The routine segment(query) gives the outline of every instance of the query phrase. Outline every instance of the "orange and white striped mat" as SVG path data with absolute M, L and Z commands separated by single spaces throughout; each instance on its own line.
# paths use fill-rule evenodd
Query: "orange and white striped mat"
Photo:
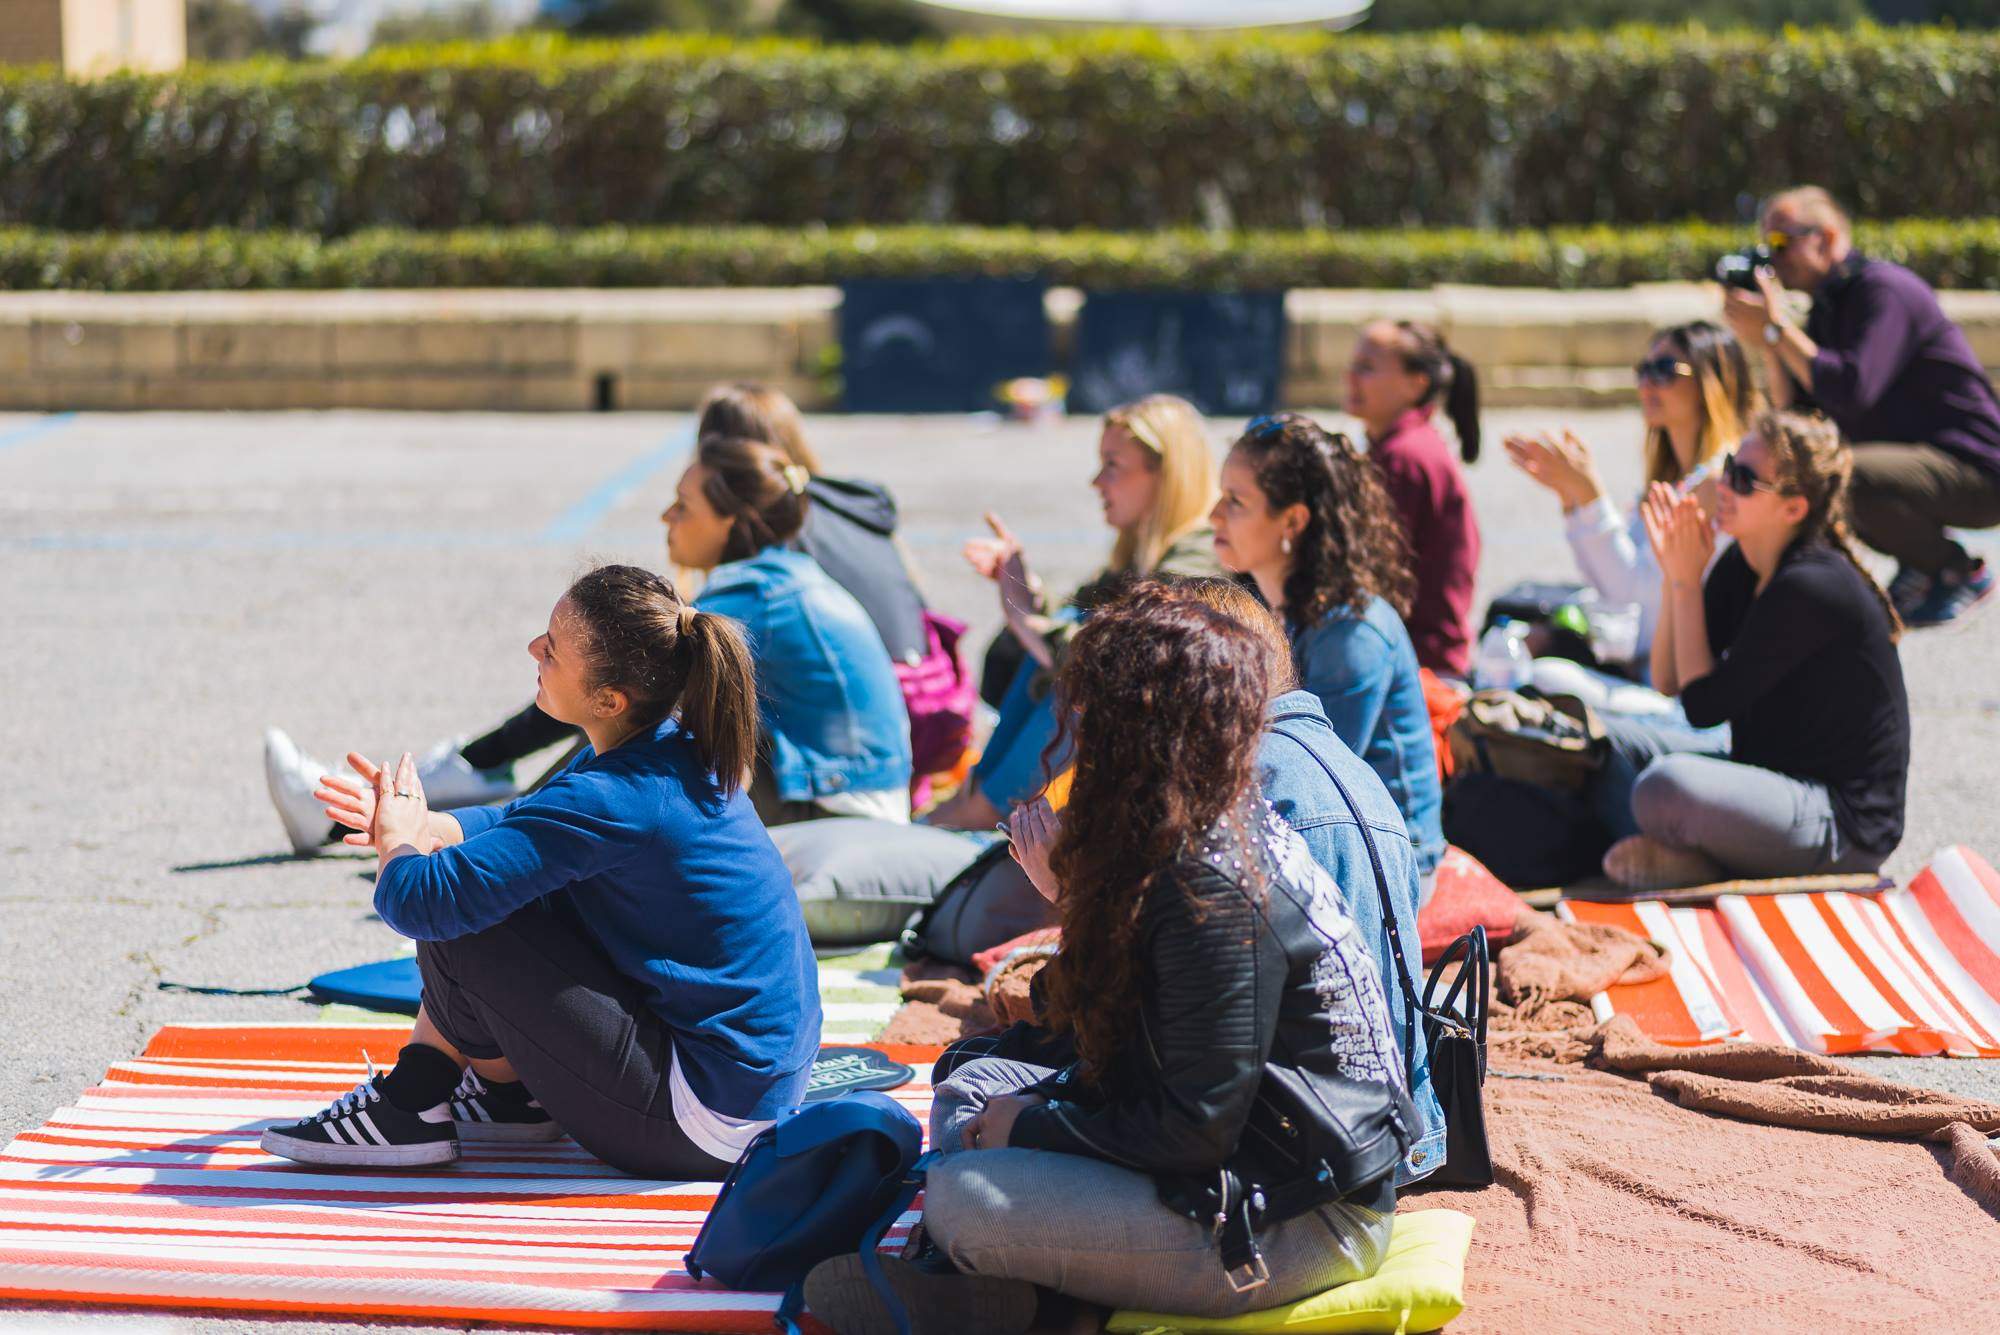
M 457 1164 L 428 1170 L 307 1169 L 262 1153 L 257 1140 L 264 1127 L 311 1114 L 364 1077 L 364 1052 L 392 1060 L 408 1027 L 307 1025 L 187 1025 L 162 1028 L 139 1058 L 112 1066 L 103 1082 L 0 1151 L 0 1298 L 501 1321 L 582 1327 L 717 1332 L 768 1332 L 779 1295 L 735 1292 L 688 1278 L 681 1263 L 714 1200 L 717 1184 L 637 1180 L 617 1174 L 567 1140 L 537 1145 L 469 1144 Z M 891 1046 L 883 1050 L 916 1068 L 917 1080 L 891 1095 L 925 1122 L 930 1105 L 929 1066 L 938 1049 Z M 909 1214 L 890 1235 L 907 1234 Z
M 1626 1013 L 1654 1040 L 1684 1046 L 1731 1039 L 1776 1043 L 1826 1054 L 1887 1053 L 2000 1057 L 2000 874 L 1971 850 L 1956 846 L 1943 852 L 1907 887 L 1869 896 L 1839 892 L 1723 896 L 1711 907 L 1671 907 L 1653 900 L 1622 904 L 1563 901 L 1558 911 L 1573 922 L 1614 923 L 1667 946 L 1670 974 L 1647 984 L 1613 987 L 1592 1002 L 1600 1019 Z

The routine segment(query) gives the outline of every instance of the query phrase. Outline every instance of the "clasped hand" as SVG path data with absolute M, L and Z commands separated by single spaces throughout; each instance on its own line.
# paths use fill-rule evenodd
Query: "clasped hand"
M 356 832 L 344 835 L 343 843 L 360 847 L 372 847 L 384 857 L 397 848 L 405 846 L 427 854 L 443 846 L 443 840 L 432 832 L 428 806 L 412 755 L 404 752 L 393 773 L 352 751 L 345 758 L 359 779 L 323 775 L 313 795 L 324 803 L 327 816 L 336 823 Z
M 1666 483 L 1653 483 L 1642 505 L 1642 519 L 1664 579 L 1670 584 L 1679 586 L 1700 585 L 1715 550 L 1717 537 L 1696 496 L 1679 494 Z

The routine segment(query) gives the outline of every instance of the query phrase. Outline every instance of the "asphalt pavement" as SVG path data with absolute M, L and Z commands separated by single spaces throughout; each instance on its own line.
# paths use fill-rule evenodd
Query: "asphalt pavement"
M 568 581 L 598 559 L 664 565 L 660 511 L 691 443 L 685 415 L 301 414 L 0 416 L 0 698 L 10 715 L 0 751 L 0 1140 L 35 1125 L 169 1021 L 311 1020 L 314 1010 L 293 997 L 222 997 L 160 990 L 162 981 L 245 989 L 290 987 L 321 971 L 395 954 L 395 940 L 370 913 L 372 859 L 347 854 L 294 858 L 264 794 L 260 734 L 275 723 L 328 761 L 350 747 L 383 756 L 483 730 L 523 704 L 534 688 L 526 647 Z M 1093 421 L 1019 427 L 980 419 L 823 417 L 809 423 L 829 472 L 888 483 L 933 602 L 973 623 L 976 647 L 999 625 L 992 589 L 967 570 L 957 550 L 989 507 L 1008 517 L 1046 581 L 1060 588 L 1091 573 L 1109 545 L 1088 480 L 1095 464 Z M 1959 841 L 2000 856 L 1990 817 L 2000 782 L 2000 614 L 1955 631 L 1913 634 L 1904 644 L 1916 739 L 1907 839 L 1888 870 L 1908 876 L 1937 848 Z M 1554 501 L 1511 468 L 1497 445 L 1505 431 L 1571 425 L 1596 449 L 1622 501 L 1637 487 L 1639 428 L 1636 412 L 1491 412 L 1488 456 L 1470 471 L 1486 544 L 1481 599 L 1519 579 L 1572 577 Z M 61 1329 L 353 1331 L 357 1323 L 275 1318 L 74 1312 L 0 1305 L 0 1329 L 20 1320 Z M 2000 1099 L 2000 1063 L 1873 1059 L 1873 1070 Z

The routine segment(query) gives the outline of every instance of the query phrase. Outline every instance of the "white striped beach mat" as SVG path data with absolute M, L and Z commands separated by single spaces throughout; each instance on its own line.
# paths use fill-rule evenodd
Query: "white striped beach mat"
M 1723 896 L 1710 907 L 1672 907 L 1654 900 L 1619 904 L 1564 901 L 1558 910 L 1571 921 L 1615 924 L 1667 946 L 1670 974 L 1649 983 L 1611 988 L 1592 1003 L 1600 1019 L 1625 1013 L 1658 1042 L 1687 1045 L 1734 1039 L 1775 1043 L 1826 1054 L 1883 1053 L 2000 1057 L 2000 874 L 1968 848 L 1943 850 L 1907 887 L 1866 895 L 1837 892 Z
M 363 1053 L 394 1054 L 408 1026 L 182 1025 L 161 1029 L 138 1058 L 114 1065 L 102 1082 L 0 1151 L 0 1298 L 498 1321 L 579 1327 L 710 1332 L 768 1332 L 779 1295 L 735 1292 L 687 1278 L 681 1260 L 713 1205 L 717 1184 L 632 1179 L 616 1173 L 567 1140 L 537 1145 L 467 1144 L 459 1162 L 437 1170 L 310 1169 L 263 1154 L 257 1140 L 265 1126 L 311 1114 L 364 1077 Z M 916 1068 L 917 1080 L 890 1094 L 925 1122 L 933 1048 L 890 1047 L 883 1050 Z M 890 1233 L 906 1235 L 913 1213 Z

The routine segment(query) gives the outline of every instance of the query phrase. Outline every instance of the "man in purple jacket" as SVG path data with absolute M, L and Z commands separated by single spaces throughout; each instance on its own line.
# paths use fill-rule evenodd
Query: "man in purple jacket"
M 1940 625 L 1960 619 L 1985 602 L 1995 590 L 1995 575 L 1949 536 L 1946 527 L 1985 528 L 2000 525 L 2000 399 L 1961 329 L 1945 316 L 1932 289 L 1907 268 L 1853 252 L 1850 220 L 1825 190 L 1806 186 L 1774 195 L 1763 210 L 1763 236 L 1771 251 L 1771 270 L 1758 271 L 1759 292 L 1728 291 L 1724 313 L 1740 339 L 1766 356 L 1766 382 L 1776 407 L 1816 408 L 1835 421 L 1853 448 L 1853 505 L 1855 530 L 1866 543 L 1900 561 L 1889 591 L 1898 611 L 1912 627 Z M 1814 297 L 1804 329 L 1791 322 L 1778 285 Z

